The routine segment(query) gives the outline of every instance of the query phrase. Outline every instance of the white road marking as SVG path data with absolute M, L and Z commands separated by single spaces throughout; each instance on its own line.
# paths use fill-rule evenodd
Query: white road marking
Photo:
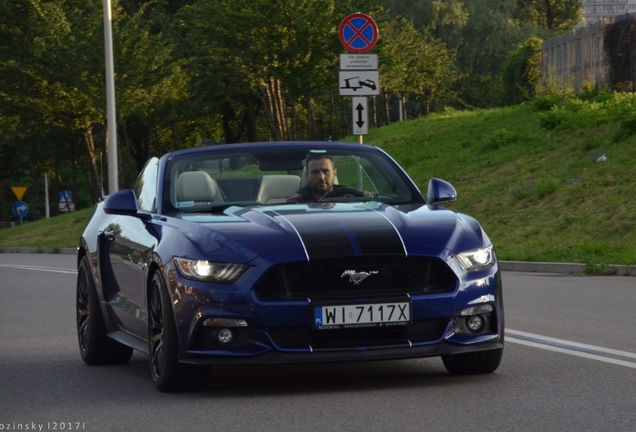
M 631 361 L 623 360 L 613 357 L 619 357 L 631 359 L 636 359 L 636 353 L 612 349 L 555 338 L 511 329 L 507 328 L 505 341 L 540 349 L 581 357 L 593 360 L 636 369 L 636 361 Z M 77 270 L 51 267 L 24 265 L 0 264 L 0 268 L 9 268 L 38 271 L 68 274 L 77 274 Z
M 28 270 L 41 271 L 58 273 L 71 274 L 77 274 L 77 271 L 73 269 L 69 269 L 50 267 L 26 265 L 2 264 L 0 264 L 0 268 L 8 268 Z
M 619 357 L 631 359 L 636 359 L 636 353 L 611 349 L 607 348 L 560 339 L 510 329 L 506 329 L 506 336 L 505 341 L 532 347 L 575 356 L 636 369 L 636 362 L 624 360 L 615 357 Z

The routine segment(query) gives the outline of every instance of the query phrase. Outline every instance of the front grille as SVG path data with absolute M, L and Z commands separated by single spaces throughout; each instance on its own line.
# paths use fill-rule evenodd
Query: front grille
M 411 343 L 425 342 L 437 340 L 441 338 L 446 327 L 448 320 L 428 320 L 415 322 L 409 325 L 395 327 L 377 328 L 361 328 L 330 330 L 315 330 L 308 326 L 300 327 L 285 327 L 268 329 L 268 333 L 277 346 L 289 349 L 310 347 L 315 350 L 359 349 L 363 348 L 393 346 L 407 346 Z
M 456 287 L 457 279 L 454 273 L 442 260 L 435 258 L 389 256 L 375 256 L 373 257 L 355 257 L 320 259 L 307 262 L 288 263 L 272 267 L 257 285 L 255 291 L 257 298 L 262 301 L 275 300 L 298 300 L 310 298 L 312 301 L 350 298 L 354 297 L 377 298 L 394 295 L 405 294 L 413 295 L 452 292 Z M 371 273 L 368 277 L 356 285 L 350 281 L 349 277 L 342 274 L 348 270 Z

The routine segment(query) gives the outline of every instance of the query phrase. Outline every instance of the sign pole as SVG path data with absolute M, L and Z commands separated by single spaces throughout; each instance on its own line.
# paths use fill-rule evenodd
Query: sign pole
M 378 29 L 374 20 L 368 15 L 361 13 L 354 13 L 344 18 L 339 27 L 339 39 L 345 49 L 352 54 L 342 54 L 340 57 L 339 92 L 341 96 L 352 96 L 352 116 L 353 134 L 358 136 L 358 143 L 363 145 L 363 136 L 368 133 L 368 100 L 366 96 L 371 96 L 379 94 L 379 81 L 378 62 L 376 54 L 364 54 L 375 46 L 378 39 Z M 362 185 L 362 173 L 359 169 L 358 178 L 359 184 Z
M 49 196 L 48 177 L 48 173 L 44 172 L 44 179 L 45 185 L 44 183 L 45 191 L 45 215 L 46 219 L 50 218 L 50 213 Z

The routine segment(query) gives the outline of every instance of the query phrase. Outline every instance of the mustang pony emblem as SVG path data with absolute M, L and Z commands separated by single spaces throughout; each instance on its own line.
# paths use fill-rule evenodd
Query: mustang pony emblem
M 379 271 L 362 272 L 358 272 L 354 270 L 346 270 L 342 273 L 341 278 L 347 276 L 349 277 L 349 281 L 355 285 L 359 284 L 371 275 L 377 274 Z

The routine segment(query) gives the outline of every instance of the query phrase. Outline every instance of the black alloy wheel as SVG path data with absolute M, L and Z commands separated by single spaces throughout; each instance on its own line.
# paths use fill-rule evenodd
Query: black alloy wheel
M 157 388 L 163 392 L 169 392 L 187 389 L 193 385 L 196 373 L 202 369 L 187 364 L 179 363 L 179 346 L 176 325 L 172 314 L 172 310 L 164 280 L 161 274 L 158 270 L 153 276 L 149 294 L 149 341 L 150 363 L 152 378 Z
M 76 317 L 79 349 L 84 362 L 90 365 L 112 364 L 125 363 L 129 361 L 132 355 L 133 349 L 108 337 L 93 279 L 89 259 L 85 256 L 81 259 L 78 269 L 76 292 Z

